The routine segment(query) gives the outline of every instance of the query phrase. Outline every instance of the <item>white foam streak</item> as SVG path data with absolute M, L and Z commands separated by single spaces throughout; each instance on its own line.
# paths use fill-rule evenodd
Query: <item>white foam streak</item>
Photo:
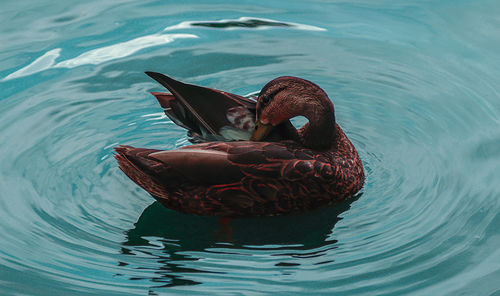
M 98 65 L 109 61 L 126 57 L 131 55 L 143 49 L 155 46 L 166 44 L 172 42 L 177 39 L 190 38 L 199 38 L 195 35 L 191 34 L 156 34 L 137 38 L 132 40 L 96 49 L 86 52 L 75 58 L 60 62 L 53 67 L 71 68 L 83 65 L 90 64 Z
M 151 47 L 167 44 L 179 39 L 192 38 L 198 38 L 198 36 L 191 34 L 154 34 L 136 38 L 125 42 L 90 50 L 74 58 L 55 63 L 55 61 L 60 55 L 61 49 L 57 48 L 49 51 L 28 65 L 5 77 L 3 81 L 30 75 L 52 68 L 72 68 L 84 65 L 96 65 L 129 56 L 141 50 Z
M 14 72 L 7 76 L 3 79 L 4 81 L 33 74 L 50 68 L 54 65 L 55 59 L 59 57 L 61 51 L 60 47 L 49 51 L 44 54 L 28 65 L 15 72 Z

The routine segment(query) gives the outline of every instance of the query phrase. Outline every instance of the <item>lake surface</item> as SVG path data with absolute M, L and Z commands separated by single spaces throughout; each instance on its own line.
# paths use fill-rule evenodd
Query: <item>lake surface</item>
M 0 2 L 0 295 L 262 295 L 271 294 L 330 295 L 500 295 L 500 7 L 497 0 L 459 1 L 259 1 L 52 1 L 5 1 Z M 229 228 L 220 226 L 216 218 L 180 214 L 163 208 L 118 170 L 111 148 L 119 144 L 166 149 L 188 145 L 184 131 L 166 119 L 150 91 L 163 91 L 162 87 L 143 74 L 145 70 L 162 72 L 184 81 L 244 95 L 258 92 L 267 81 L 284 74 L 308 78 L 323 87 L 335 104 L 337 120 L 358 150 L 366 169 L 366 182 L 361 196 L 349 203 L 294 216 L 232 220 Z

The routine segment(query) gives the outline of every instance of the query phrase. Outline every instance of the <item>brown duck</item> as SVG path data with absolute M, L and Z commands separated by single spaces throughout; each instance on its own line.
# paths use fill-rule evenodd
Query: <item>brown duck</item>
M 191 141 L 197 144 L 169 151 L 121 146 L 115 148 L 119 167 L 129 178 L 145 190 L 166 207 L 177 211 L 202 215 L 216 215 L 229 217 L 242 216 L 276 215 L 304 211 L 331 204 L 351 197 L 362 188 L 364 181 L 364 171 L 362 163 L 355 148 L 335 121 L 334 108 L 326 93 L 316 84 L 300 78 L 287 76 L 276 78 L 264 86 L 256 101 L 226 92 L 183 83 L 159 73 L 145 72 L 151 77 L 167 88 L 172 93 L 153 93 L 173 122 L 187 129 Z M 297 131 L 288 119 L 303 115 L 310 121 Z

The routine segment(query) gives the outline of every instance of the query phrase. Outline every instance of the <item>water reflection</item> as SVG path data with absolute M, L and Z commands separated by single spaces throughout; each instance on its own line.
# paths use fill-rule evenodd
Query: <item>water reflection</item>
M 192 261 L 204 260 L 203 256 L 210 256 L 215 254 L 229 261 L 235 256 L 251 256 L 259 252 L 265 252 L 275 260 L 274 266 L 278 268 L 300 266 L 297 262 L 287 262 L 287 259 L 300 258 L 309 258 L 322 256 L 328 250 L 334 248 L 337 241 L 331 238 L 332 231 L 336 223 L 341 219 L 340 215 L 350 208 L 350 204 L 357 198 L 353 198 L 349 201 L 330 207 L 301 214 L 277 217 L 245 218 L 233 219 L 227 224 L 221 223 L 217 217 L 206 217 L 183 214 L 166 209 L 158 201 L 152 204 L 144 210 L 134 227 L 126 232 L 126 241 L 122 244 L 121 253 L 127 256 L 118 264 L 138 270 L 149 270 L 154 269 L 149 278 L 141 277 L 130 278 L 137 280 L 149 280 L 162 286 L 192 285 L 200 282 L 186 278 L 186 274 L 195 273 L 227 273 L 208 268 L 204 271 L 203 264 L 198 264 L 196 269 L 188 267 Z M 137 258 L 143 259 L 138 263 Z M 325 259 L 324 262 L 332 262 Z

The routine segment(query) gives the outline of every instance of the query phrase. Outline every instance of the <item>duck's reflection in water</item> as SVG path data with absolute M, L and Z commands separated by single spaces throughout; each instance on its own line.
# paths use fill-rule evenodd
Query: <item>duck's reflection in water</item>
M 327 249 L 335 248 L 336 241 L 331 236 L 335 224 L 341 219 L 339 215 L 349 209 L 350 205 L 356 198 L 352 199 L 330 207 L 299 214 L 275 217 L 265 217 L 230 219 L 228 223 L 223 223 L 216 217 L 198 216 L 182 214 L 165 208 L 159 203 L 155 202 L 145 209 L 134 227 L 126 232 L 126 239 L 121 249 L 121 253 L 126 255 L 119 264 L 130 267 L 138 271 L 131 279 L 142 280 L 149 280 L 159 284 L 158 287 L 196 284 L 200 283 L 187 277 L 188 273 L 204 273 L 213 271 L 192 268 L 192 261 L 203 259 L 202 253 L 209 254 L 248 255 L 257 250 L 272 250 L 272 256 L 287 256 L 294 258 L 319 256 Z M 274 266 L 296 266 L 301 264 L 296 263 L 278 262 Z M 148 271 L 143 273 L 139 271 Z

